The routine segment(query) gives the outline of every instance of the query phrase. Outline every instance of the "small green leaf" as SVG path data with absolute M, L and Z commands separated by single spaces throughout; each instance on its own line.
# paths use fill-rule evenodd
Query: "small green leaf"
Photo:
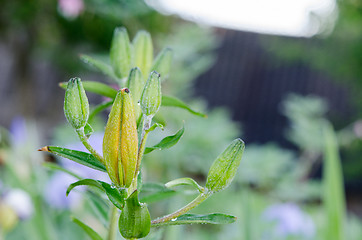
M 52 153 L 61 157 L 63 157 L 78 163 L 97 170 L 101 171 L 106 172 L 106 168 L 105 167 L 99 160 L 95 158 L 92 154 L 84 152 L 60 147 L 52 146 L 47 146 L 37 150 L 40 151 L 44 151 Z
M 68 189 L 67 189 L 66 193 L 67 197 L 71 190 L 78 186 L 84 185 L 89 186 L 93 186 L 101 190 L 106 193 L 109 199 L 117 208 L 122 209 L 124 205 L 125 191 L 120 192 L 116 187 L 112 187 L 110 184 L 100 181 L 92 179 L 84 179 L 79 181 L 78 181 L 69 185 Z
M 83 86 L 86 91 L 98 94 L 99 95 L 100 95 L 114 99 L 116 97 L 117 91 L 117 90 L 103 83 L 94 81 L 82 81 Z M 68 83 L 66 82 L 61 82 L 59 85 L 61 88 L 66 89 Z
M 88 123 L 87 123 L 84 128 L 84 132 L 87 138 L 91 137 L 90 136 L 94 131 L 90 124 Z
M 180 139 L 184 133 L 184 127 L 183 127 L 174 135 L 166 137 L 159 142 L 159 143 L 152 147 L 147 147 L 145 150 L 144 154 L 150 153 L 151 152 L 157 149 L 160 150 L 167 149 L 175 145 Z
M 174 97 L 168 96 L 163 95 L 162 98 L 162 106 L 165 107 L 176 107 L 184 109 L 195 115 L 206 118 L 207 116 L 206 114 L 199 112 L 193 110 L 182 101 L 181 100 Z
M 182 185 L 186 185 L 191 186 L 196 189 L 201 193 L 204 192 L 204 188 L 199 185 L 196 181 L 191 178 L 180 178 L 171 181 L 165 184 L 165 185 L 167 188 L 171 188 Z
M 224 214 L 218 213 L 214 213 L 212 214 L 201 215 L 193 214 L 185 214 L 178 217 L 177 218 L 167 222 L 158 223 L 156 224 L 152 224 L 152 227 L 156 227 L 168 225 L 174 225 L 195 224 L 227 224 L 235 222 L 237 218 L 235 216 Z
M 102 237 L 90 227 L 78 219 L 74 217 L 72 217 L 72 221 L 81 227 L 87 234 L 92 240 L 102 240 Z
M 164 126 L 162 124 L 158 123 L 154 123 L 148 130 L 145 131 L 149 132 L 154 131 L 157 127 L 162 128 L 160 129 L 164 130 Z
M 118 84 L 120 80 L 117 76 L 116 76 L 111 66 L 101 61 L 91 57 L 87 55 L 81 54 L 83 55 L 80 55 L 81 60 L 87 64 L 93 67 L 104 74 L 116 81 Z
M 176 195 L 177 194 L 179 194 L 179 192 L 169 189 L 164 185 L 159 183 L 146 183 L 142 185 L 142 187 L 140 196 L 140 200 L 143 202 L 149 203 L 156 202 L 163 200 Z

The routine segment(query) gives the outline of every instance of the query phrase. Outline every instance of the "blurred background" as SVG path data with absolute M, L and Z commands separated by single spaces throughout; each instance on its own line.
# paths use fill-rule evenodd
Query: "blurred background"
M 166 182 L 179 177 L 190 176 L 203 183 L 213 159 L 236 137 L 241 137 L 246 143 L 246 149 L 240 169 L 232 185 L 224 192 L 214 196 L 195 210 L 196 213 L 225 212 L 238 216 L 238 222 L 225 226 L 209 226 L 171 227 L 161 232 L 155 232 L 152 239 L 183 239 L 322 239 L 324 228 L 323 163 L 324 139 L 320 131 L 325 121 L 332 122 L 337 137 L 343 175 L 346 205 L 345 229 L 346 239 L 362 239 L 362 118 L 362 2 L 358 0 L 273 0 L 173 1 L 157 0 L 54 0 L 1 1 L 0 20 L 0 238 L 11 239 L 85 239 L 81 229 L 70 220 L 70 215 L 81 216 L 98 231 L 105 231 L 87 202 L 90 195 L 77 193 L 65 198 L 65 190 L 75 179 L 68 175 L 44 167 L 43 162 L 56 162 L 84 177 L 108 178 L 60 159 L 36 152 L 38 148 L 50 144 L 82 149 L 72 129 L 67 125 L 63 112 L 64 91 L 57 84 L 72 77 L 111 83 L 106 77 L 83 64 L 78 54 L 88 54 L 107 61 L 113 31 L 116 26 L 126 26 L 131 39 L 138 30 L 145 29 L 151 33 L 156 53 L 168 45 L 175 51 L 170 78 L 163 83 L 163 92 L 182 99 L 196 109 L 207 113 L 209 118 L 203 119 L 169 107 L 160 112 L 167 123 L 166 129 L 150 139 L 150 145 L 175 132 L 185 120 L 185 134 L 179 143 L 171 149 L 150 153 L 145 160 L 145 180 Z M 160 204 L 150 203 L 155 217 L 182 206 L 191 196 L 185 196 L 176 201 L 164 201 Z M 96 133 L 89 139 L 96 148 L 100 149 L 107 112 L 93 123 Z M 93 104 L 103 102 L 102 98 L 91 93 L 87 95 Z

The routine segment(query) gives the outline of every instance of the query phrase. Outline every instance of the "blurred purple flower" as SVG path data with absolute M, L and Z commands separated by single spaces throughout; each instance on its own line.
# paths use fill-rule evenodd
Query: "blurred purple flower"
M 58 0 L 58 5 L 60 13 L 66 17 L 71 18 L 76 18 L 84 9 L 84 4 L 83 0 Z
M 74 207 L 78 205 L 82 198 L 80 193 L 75 191 L 70 193 L 68 197 L 65 195 L 67 187 L 74 182 L 78 180 L 70 175 L 62 172 L 58 172 L 52 176 L 45 189 L 44 195 L 47 202 L 52 206 L 58 208 L 70 208 Z M 60 161 L 60 165 L 83 178 L 90 178 L 103 181 L 110 183 L 110 180 L 107 173 L 101 172 L 87 167 L 67 159 L 61 158 Z M 96 151 L 102 154 L 103 133 L 95 133 L 90 137 L 89 141 Z M 88 152 L 82 144 L 79 142 L 66 146 L 66 148 L 82 151 Z
M 18 116 L 14 118 L 13 119 L 10 126 L 10 137 L 12 145 L 17 146 L 21 145 L 25 143 L 27 137 L 27 133 L 26 122 L 24 118 L 20 116 Z
M 310 216 L 303 212 L 298 205 L 291 203 L 286 203 L 282 204 L 276 204 L 269 207 L 265 210 L 262 217 L 268 222 L 271 222 L 275 224 L 272 231 L 273 235 L 279 239 L 283 239 L 289 236 L 302 236 L 308 239 L 315 237 L 315 226 L 313 221 Z
M 12 208 L 16 213 L 19 218 L 23 220 L 27 219 L 31 217 L 34 211 L 34 207 L 31 198 L 28 193 L 20 189 L 11 189 L 4 195 L 3 200 L 4 203 Z

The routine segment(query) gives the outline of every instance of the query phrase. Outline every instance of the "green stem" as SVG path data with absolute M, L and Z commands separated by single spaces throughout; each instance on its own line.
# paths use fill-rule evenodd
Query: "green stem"
M 156 219 L 151 221 L 152 226 L 153 225 L 156 225 L 162 223 L 170 221 L 173 219 L 175 219 L 180 216 L 186 213 L 200 204 L 204 201 L 210 196 L 212 195 L 212 192 L 204 192 L 206 193 L 202 193 L 191 202 L 182 208 L 178 210 L 173 213 L 167 215 Z
M 148 135 L 149 132 L 147 131 L 150 127 L 152 120 L 152 116 L 144 116 L 143 125 L 141 136 L 141 140 L 140 142 L 138 154 L 137 160 L 136 171 L 136 176 L 135 176 L 137 179 L 137 175 L 138 175 L 141 162 L 145 148 Z
M 77 132 L 80 139 L 82 143 L 91 154 L 95 157 L 101 162 L 104 163 L 104 160 L 102 156 L 92 147 L 88 141 L 88 139 L 85 134 L 84 132 L 84 128 L 80 128 L 82 129 L 77 129 L 76 132 Z
M 113 206 L 111 210 L 110 224 L 109 227 L 108 235 L 107 240 L 116 240 L 116 234 L 118 219 L 118 212 L 117 208 Z

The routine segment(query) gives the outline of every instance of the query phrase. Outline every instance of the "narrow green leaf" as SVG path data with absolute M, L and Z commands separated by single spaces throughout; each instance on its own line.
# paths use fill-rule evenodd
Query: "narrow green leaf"
M 180 139 L 184 133 L 184 127 L 183 127 L 174 135 L 166 137 L 159 142 L 159 143 L 152 147 L 147 147 L 145 150 L 144 154 L 150 153 L 151 152 L 157 149 L 160 150 L 167 149 L 175 145 Z
M 153 224 L 152 227 L 156 227 L 168 225 L 174 225 L 195 224 L 227 224 L 235 222 L 237 218 L 235 216 L 224 214 L 218 213 L 215 213 L 211 214 L 202 215 L 192 214 L 186 214 L 182 215 L 177 218 L 170 221 L 161 223 Z
M 117 208 L 122 209 L 124 205 L 125 192 L 120 193 L 116 187 L 112 187 L 110 184 L 100 181 L 92 179 L 84 179 L 71 184 L 70 184 L 66 192 L 67 197 L 71 190 L 78 186 L 84 185 L 89 186 L 93 186 L 97 188 L 106 193 L 109 199 Z
M 341 163 L 338 151 L 338 145 L 336 136 L 332 126 L 328 123 L 326 123 L 323 129 L 323 133 L 325 142 L 324 157 L 323 182 L 324 186 L 324 203 L 326 210 L 326 235 L 325 239 L 331 239 L 340 240 L 345 239 L 344 224 L 346 214 L 345 211 L 345 204 L 342 169 Z
M 74 217 L 72 217 L 72 221 L 82 228 L 92 240 L 103 240 L 101 236 L 90 227 L 78 219 Z
M 167 188 L 171 188 L 182 185 L 186 185 L 191 186 L 196 189 L 201 193 L 204 192 L 204 188 L 199 185 L 196 181 L 191 178 L 180 178 L 171 181 L 165 184 L 165 185 Z
M 47 168 L 51 169 L 52 170 L 56 170 L 64 172 L 78 179 L 81 179 L 81 177 L 74 173 L 64 168 L 57 164 L 49 162 L 44 162 L 42 165 Z
M 61 157 L 63 157 L 78 163 L 97 170 L 101 171 L 106 172 L 106 169 L 104 165 L 99 160 L 95 158 L 92 154 L 84 152 L 60 147 L 52 146 L 47 146 L 37 150 L 40 151 L 44 151 L 52 153 Z
M 81 54 L 83 55 L 80 55 L 81 60 L 87 64 L 101 72 L 114 80 L 118 83 L 120 80 L 115 74 L 111 66 L 97 59 L 91 57 L 87 55 Z
M 184 109 L 195 115 L 206 118 L 207 116 L 206 114 L 199 112 L 195 111 L 188 106 L 182 101 L 181 100 L 174 97 L 168 96 L 163 95 L 162 98 L 162 103 L 161 101 L 162 106 L 167 107 L 176 107 Z
M 143 183 L 140 195 L 140 200 L 141 202 L 150 203 L 160 201 L 176 195 L 177 194 L 179 194 L 179 192 L 169 189 L 164 185 L 159 183 Z
M 113 102 L 113 100 L 112 100 L 99 104 L 93 108 L 90 112 L 88 120 L 88 122 L 91 122 L 96 115 L 107 108 L 111 106 L 112 106 Z
M 86 91 L 94 93 L 107 97 L 114 99 L 117 93 L 117 90 L 103 83 L 94 81 L 82 81 L 83 86 Z M 67 87 L 67 82 L 62 82 L 58 85 L 64 89 L 68 88 Z
M 110 204 L 103 198 L 99 196 L 100 195 L 92 191 L 87 191 L 86 194 L 85 193 L 87 203 L 89 204 L 95 215 L 97 219 L 99 219 L 101 223 L 102 223 L 104 227 L 109 227 L 109 218 Z

